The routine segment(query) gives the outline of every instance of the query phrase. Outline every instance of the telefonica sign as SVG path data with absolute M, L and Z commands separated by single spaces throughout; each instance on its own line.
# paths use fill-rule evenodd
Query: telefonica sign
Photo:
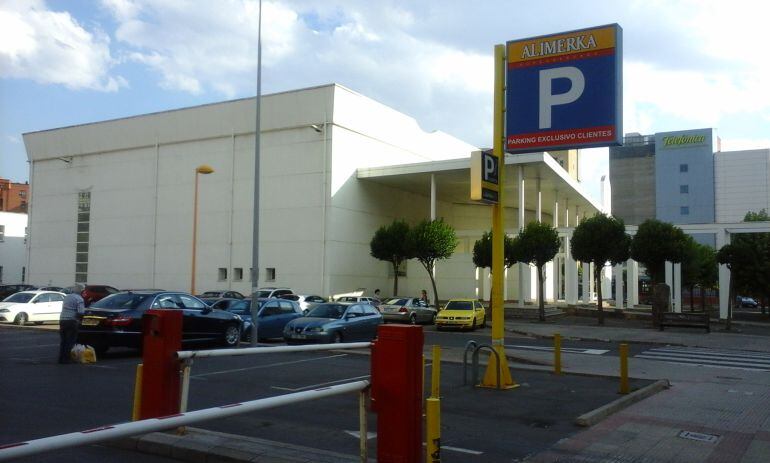
M 666 136 L 662 138 L 663 148 L 684 147 L 682 146 L 702 144 L 706 141 L 706 135 L 700 135 L 682 134 L 684 135 L 670 136 Z
M 619 145 L 622 137 L 622 30 L 617 23 L 603 26 L 507 42 L 506 123 L 506 152 L 529 152 L 539 150 Z

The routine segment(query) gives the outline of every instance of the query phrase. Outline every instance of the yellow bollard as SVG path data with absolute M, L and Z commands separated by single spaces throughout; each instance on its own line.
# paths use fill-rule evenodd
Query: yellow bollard
M 440 399 L 432 397 L 426 400 L 426 436 L 427 440 L 426 449 L 426 463 L 440 463 Z
M 560 334 L 556 333 L 554 335 L 554 373 L 558 375 L 562 374 L 561 363 L 561 338 Z
M 630 392 L 629 388 L 628 373 L 628 344 L 622 343 L 620 346 L 620 394 L 626 394 Z
M 134 392 L 133 403 L 132 417 L 132 421 L 136 421 L 140 420 L 141 401 L 142 389 L 142 376 L 143 364 L 137 364 Z

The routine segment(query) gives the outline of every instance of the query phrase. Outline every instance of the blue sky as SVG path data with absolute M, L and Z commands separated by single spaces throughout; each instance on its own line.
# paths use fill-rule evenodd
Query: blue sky
M 715 126 L 726 150 L 770 147 L 770 92 L 766 84 L 770 63 L 764 50 L 766 21 L 770 8 L 760 1 L 675 1 L 545 0 L 537 2 L 467 1 L 264 0 L 263 7 L 263 92 L 268 93 L 337 82 L 416 118 L 425 130 L 441 130 L 480 147 L 491 144 L 492 46 L 508 40 L 618 22 L 624 29 L 624 131 L 645 133 Z M 5 0 L 0 3 L 0 177 L 26 182 L 28 173 L 22 133 L 255 95 L 256 29 L 258 7 L 256 1 L 222 0 L 216 2 L 132 0 Z M 607 149 L 586 151 L 581 167 L 584 186 L 598 199 L 599 178 L 607 172 Z

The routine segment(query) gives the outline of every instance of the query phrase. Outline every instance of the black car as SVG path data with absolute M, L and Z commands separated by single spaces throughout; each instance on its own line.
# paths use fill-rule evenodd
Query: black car
M 260 341 L 269 339 L 282 338 L 285 325 L 291 321 L 302 316 L 302 311 L 298 302 L 274 298 L 261 298 L 256 300 L 259 305 L 258 314 L 258 335 Z M 243 321 L 242 340 L 247 341 L 251 339 L 252 320 L 251 311 L 251 298 L 244 299 L 221 299 L 211 304 L 212 307 L 231 312 L 240 316 Z
M 225 311 L 211 308 L 197 298 L 189 294 L 178 292 L 167 292 L 139 291 L 135 292 L 122 292 L 108 296 L 96 302 L 86 310 L 79 327 L 78 342 L 92 346 L 100 354 L 115 346 L 142 348 L 142 316 L 147 309 L 172 309 L 181 310 L 183 314 L 183 326 L 182 341 L 183 345 L 202 342 L 216 342 L 228 347 L 234 347 L 239 343 L 242 321 L 238 315 Z
M 224 298 L 243 299 L 244 295 L 236 291 L 229 290 L 225 291 L 207 291 L 202 294 L 195 296 L 202 299 L 217 298 Z

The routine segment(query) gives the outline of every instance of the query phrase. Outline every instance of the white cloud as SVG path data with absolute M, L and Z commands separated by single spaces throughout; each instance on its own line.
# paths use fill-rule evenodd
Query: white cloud
M 110 54 L 110 38 L 99 30 L 88 32 L 67 12 L 50 11 L 42 0 L 7 1 L 0 5 L 0 77 L 30 79 L 43 84 L 61 84 L 74 89 L 84 88 L 105 91 L 114 91 L 127 84 L 123 77 L 110 75 L 110 69 L 114 62 Z
M 12 135 L 5 135 L 6 140 L 14 144 L 21 144 L 21 141 L 20 137 Z

